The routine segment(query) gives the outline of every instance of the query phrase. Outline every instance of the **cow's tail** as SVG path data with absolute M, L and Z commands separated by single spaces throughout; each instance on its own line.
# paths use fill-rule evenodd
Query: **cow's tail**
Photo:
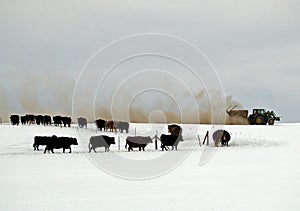
M 128 144 L 126 140 L 125 150 L 126 148 L 127 150 L 127 144 Z

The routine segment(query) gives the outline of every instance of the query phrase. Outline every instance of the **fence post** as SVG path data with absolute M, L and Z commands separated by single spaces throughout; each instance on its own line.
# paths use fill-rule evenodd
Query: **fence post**
M 155 142 L 155 150 L 159 149 L 158 148 L 157 143 L 157 131 L 156 129 Z
M 207 134 L 207 145 L 209 145 L 209 132 L 208 130 L 206 136 Z
M 120 152 L 120 137 L 118 135 L 118 149 Z
M 205 135 L 203 143 L 202 141 L 203 146 L 205 144 L 205 140 L 206 142 L 208 146 L 209 144 L 209 131 L 207 131 L 206 135 Z M 206 141 L 206 138 L 208 140 Z

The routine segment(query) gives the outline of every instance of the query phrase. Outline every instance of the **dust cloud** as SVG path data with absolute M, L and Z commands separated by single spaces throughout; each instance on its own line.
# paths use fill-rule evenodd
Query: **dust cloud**
M 230 96 L 223 97 L 220 92 L 208 92 L 201 90 L 191 95 L 190 93 L 177 93 L 175 97 L 163 96 L 156 93 L 149 93 L 145 97 L 141 96 L 128 103 L 122 104 L 130 97 L 125 94 L 117 101 L 117 105 L 112 105 L 112 100 L 111 93 L 107 92 L 107 96 L 102 96 L 103 100 L 95 106 L 95 111 L 91 112 L 86 112 L 87 108 L 80 105 L 72 117 L 74 123 L 79 116 L 87 117 L 90 123 L 99 118 L 106 119 L 122 120 L 139 123 L 153 122 L 162 123 L 176 123 L 211 124 L 213 112 L 220 116 L 220 120 L 213 123 L 222 124 L 246 124 L 245 119 L 237 117 L 229 117 L 225 110 L 217 106 L 213 107 L 211 100 L 216 101 L 215 105 L 222 104 L 222 99 L 225 99 L 226 106 L 237 105 L 239 110 L 243 107 Z M 72 114 L 72 99 L 75 83 L 75 76 L 64 74 L 46 74 L 36 73 L 29 73 L 30 77 L 19 76 L 15 76 L 12 83 L 2 84 L 1 91 L 1 116 L 4 122 L 8 122 L 10 114 L 16 114 L 23 115 L 27 113 L 71 116 Z M 82 96 L 82 101 L 86 101 L 84 96 Z M 87 88 L 87 92 L 91 87 Z

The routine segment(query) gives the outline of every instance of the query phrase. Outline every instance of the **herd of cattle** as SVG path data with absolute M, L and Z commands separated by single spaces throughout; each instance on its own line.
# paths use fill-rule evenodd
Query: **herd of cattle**
M 34 145 L 33 143 L 34 150 L 39 150 L 39 146 L 42 145 L 46 146 L 44 150 L 44 153 L 51 151 L 54 154 L 54 149 L 58 149 L 62 148 L 64 153 L 67 148 L 71 154 L 71 145 L 78 145 L 77 139 L 70 137 L 58 137 L 54 135 L 52 136 L 35 136 L 34 139 Z M 160 137 L 162 151 L 167 150 L 169 146 L 173 149 L 177 150 L 178 142 L 183 141 L 182 132 L 182 128 L 179 126 L 174 124 L 172 125 L 168 125 L 168 130 L 170 133 L 170 135 L 162 134 Z M 112 137 L 104 135 L 97 136 L 91 136 L 89 142 L 88 148 L 90 153 L 92 151 L 96 152 L 96 148 L 103 147 L 105 148 L 105 151 L 109 151 L 110 145 L 115 144 L 115 137 Z M 141 150 L 145 151 L 145 148 L 148 144 L 153 142 L 151 136 L 128 136 L 126 139 L 126 143 L 125 148 L 129 151 L 133 151 L 133 148 L 138 148 L 140 152 Z
M 70 137 L 58 137 L 54 135 L 52 136 L 34 136 L 34 150 L 39 150 L 39 146 L 42 145 L 46 146 L 44 150 L 44 154 L 48 151 L 54 153 L 54 149 L 58 149 L 62 148 L 64 153 L 67 148 L 71 154 L 71 145 L 78 145 L 77 139 Z M 167 150 L 171 147 L 176 150 L 179 142 L 183 141 L 182 129 L 179 125 L 173 124 L 168 126 L 168 132 L 171 134 L 162 134 L 159 139 L 161 143 L 161 147 L 162 151 Z M 51 116 L 47 115 L 39 115 L 27 114 L 21 117 L 18 115 L 11 115 L 10 118 L 12 125 L 19 125 L 21 119 L 22 125 L 28 124 L 47 125 L 52 125 Z M 129 131 L 129 123 L 121 121 L 107 121 L 99 118 L 95 123 L 99 131 L 121 132 L 125 131 L 127 134 Z M 104 147 L 105 151 L 109 151 L 110 145 L 115 144 L 115 137 L 103 135 L 98 136 L 91 136 L 89 141 L 90 141 L 88 146 L 89 152 L 93 151 L 96 152 L 96 148 Z M 129 151 L 133 151 L 134 148 L 145 151 L 145 148 L 148 144 L 153 142 L 151 136 L 127 136 L 125 147 Z M 220 142 L 222 146 L 228 146 L 228 142 L 230 141 L 230 134 L 225 130 L 218 130 L 213 133 L 213 139 L 217 147 Z M 72 121 L 71 117 L 54 116 L 52 119 L 55 126 L 62 126 L 62 125 L 70 127 Z M 77 119 L 80 128 L 87 128 L 87 118 L 81 117 Z
M 42 125 L 51 125 L 53 119 L 53 124 L 56 126 L 62 126 L 62 124 L 65 128 L 66 126 L 70 127 L 72 122 L 72 121 L 71 117 L 61 116 L 53 116 L 51 119 L 51 116 L 47 115 L 39 115 L 27 114 L 23 116 L 16 115 L 12 115 L 10 116 L 10 120 L 12 125 L 19 125 L 21 121 L 22 126 L 23 125 L 29 125 L 33 124 Z M 102 131 L 102 130 L 106 131 L 115 132 L 119 131 L 122 133 L 124 130 L 127 134 L 129 131 L 129 124 L 128 122 L 118 121 L 114 121 L 110 120 L 108 121 L 101 119 L 97 119 L 95 122 L 96 125 L 98 130 Z M 77 120 L 79 128 L 87 128 L 87 119 L 83 117 L 79 117 Z
M 62 148 L 64 153 L 67 148 L 71 154 L 71 145 L 78 145 L 77 139 L 70 137 L 58 137 L 54 135 L 52 136 L 35 136 L 34 139 L 34 145 L 33 143 L 34 150 L 39 150 L 39 145 L 45 145 L 44 153 L 50 152 L 54 153 L 53 149 L 58 149 Z M 162 134 L 159 139 L 161 143 L 161 147 L 162 151 L 167 150 L 171 147 L 176 150 L 178 145 L 180 141 L 183 141 L 182 133 L 182 129 L 179 125 L 173 124 L 168 126 L 169 135 Z M 104 147 L 106 152 L 108 152 L 111 145 L 116 144 L 115 137 L 111 137 L 106 135 L 100 135 L 96 136 L 90 136 L 88 147 L 90 153 L 92 151 L 96 152 L 96 148 Z M 145 148 L 148 144 L 153 143 L 153 139 L 149 136 L 127 136 L 126 141 L 125 148 L 132 152 L 134 148 L 138 148 L 139 151 L 145 151 Z M 220 143 L 224 146 L 228 146 L 228 142 L 230 141 L 230 134 L 225 130 L 218 130 L 214 132 L 213 137 L 216 145 Z
M 56 126 L 60 126 L 64 125 L 64 127 L 68 126 L 69 128 L 71 125 L 71 121 L 72 121 L 71 117 L 53 116 L 52 120 L 50 115 L 39 115 L 27 114 L 23 116 L 16 115 L 12 115 L 10 116 L 10 120 L 12 125 L 19 125 L 20 123 L 23 125 L 29 125 L 33 124 L 42 125 L 51 125 L 53 119 L 53 124 Z

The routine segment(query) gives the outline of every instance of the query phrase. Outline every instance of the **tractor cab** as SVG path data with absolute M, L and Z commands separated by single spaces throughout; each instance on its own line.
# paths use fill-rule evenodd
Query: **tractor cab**
M 256 114 L 265 115 L 266 112 L 265 109 L 253 109 L 253 114 Z

